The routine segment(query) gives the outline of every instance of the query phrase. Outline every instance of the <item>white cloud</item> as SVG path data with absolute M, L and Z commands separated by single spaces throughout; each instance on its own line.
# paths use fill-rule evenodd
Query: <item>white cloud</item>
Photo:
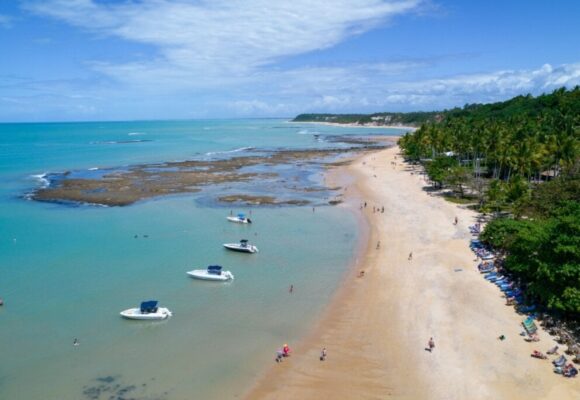
M 433 60 L 407 60 L 324 65 L 303 65 L 282 69 L 280 61 L 294 56 L 332 47 L 348 38 L 385 24 L 398 15 L 429 10 L 430 2 L 421 0 L 335 0 L 331 1 L 289 0 L 166 0 L 99 2 L 92 0 L 27 0 L 26 8 L 39 15 L 52 17 L 101 36 L 105 35 L 148 45 L 155 50 L 152 57 L 124 63 L 96 60 L 87 63 L 89 70 L 98 72 L 98 78 L 80 82 L 32 82 L 27 84 L 27 95 L 38 94 L 56 104 L 77 104 L 86 112 L 107 112 L 117 118 L 170 118 L 194 115 L 213 116 L 243 115 L 262 116 L 292 115 L 301 112 L 363 112 L 420 109 L 429 110 L 462 105 L 466 103 L 499 101 L 523 93 L 539 94 L 563 86 L 580 85 L 580 63 L 555 66 L 547 64 L 536 69 L 506 70 L 432 78 L 434 73 L 429 67 Z M 23 86 L 13 81 L 9 98 L 0 99 L 5 104 L 22 100 L 35 104 L 23 94 Z M 86 98 L 75 98 L 82 92 Z
M 535 70 L 506 70 L 488 73 L 465 75 L 440 79 L 433 79 L 415 82 L 396 83 L 386 90 L 393 94 L 412 95 L 419 99 L 423 97 L 428 99 L 441 96 L 447 100 L 451 100 L 492 101 L 528 92 L 535 94 L 552 90 L 563 86 L 572 87 L 580 84 L 580 63 L 564 64 L 556 67 L 546 64 Z
M 90 0 L 47 0 L 27 2 L 27 8 L 36 13 L 57 18 L 84 29 L 154 46 L 158 51 L 158 57 L 151 61 L 122 64 L 96 64 L 97 69 L 124 82 L 145 82 L 160 78 L 165 81 L 202 80 L 213 82 L 222 78 L 245 77 L 255 72 L 259 67 L 271 64 L 282 58 L 331 47 L 348 37 L 365 32 L 385 22 L 391 17 L 417 9 L 423 0 L 334 0 L 330 2 L 306 0 L 249 0 L 244 2 L 228 0 L 177 1 L 161 0 L 146 2 L 97 3 Z

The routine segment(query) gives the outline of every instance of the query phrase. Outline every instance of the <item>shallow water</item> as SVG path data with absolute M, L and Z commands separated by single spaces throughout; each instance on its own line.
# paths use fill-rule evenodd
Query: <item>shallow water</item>
M 307 133 L 360 134 L 369 130 L 297 125 L 280 120 L 247 120 L 233 121 L 130 122 L 62 124 L 0 124 L 0 173 L 3 183 L 0 190 L 0 295 L 6 302 L 0 309 L 0 399 L 161 399 L 230 398 L 242 392 L 273 359 L 276 348 L 287 342 L 291 344 L 305 334 L 330 298 L 351 259 L 357 236 L 354 217 L 334 207 L 276 207 L 252 209 L 253 225 L 240 225 L 226 222 L 229 208 L 210 206 L 211 202 L 199 201 L 206 193 L 162 198 L 120 208 L 85 206 L 74 207 L 29 201 L 21 197 L 39 183 L 31 176 L 53 171 L 77 170 L 212 156 L 245 147 L 266 148 L 328 146 Z M 155 298 L 175 313 L 168 321 L 148 323 L 120 319 L 118 312 Z M 237 279 L 227 284 L 193 281 L 184 272 L 217 263 L 232 271 Z M 227 252 L 220 244 L 246 238 L 261 248 L 258 254 L 250 255 Z M 109 144 L 138 138 L 149 142 Z M 80 346 L 72 346 L 74 337 L 79 339 Z M 289 284 L 294 284 L 294 293 L 288 293 Z

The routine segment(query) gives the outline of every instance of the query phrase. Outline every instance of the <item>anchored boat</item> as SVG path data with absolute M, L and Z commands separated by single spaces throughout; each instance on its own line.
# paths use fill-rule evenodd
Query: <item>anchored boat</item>
M 248 218 L 246 217 L 244 213 L 240 213 L 236 216 L 229 216 L 228 215 L 227 220 L 231 222 L 247 224 L 253 222 Z
M 206 270 L 202 269 L 189 271 L 186 273 L 193 278 L 196 279 L 214 281 L 227 281 L 235 279 L 233 275 L 230 271 L 223 271 L 221 266 L 214 265 L 212 266 L 208 266 Z
M 239 243 L 235 243 L 223 244 L 223 246 L 227 249 L 234 251 L 248 253 L 255 253 L 259 251 L 257 247 L 248 243 L 248 240 L 244 239 L 242 239 Z
M 125 310 L 119 313 L 121 316 L 128 319 L 141 320 L 162 320 L 168 318 L 172 316 L 172 312 L 166 308 L 158 307 L 158 301 L 153 300 L 151 301 L 146 301 L 142 302 L 140 308 L 133 308 Z

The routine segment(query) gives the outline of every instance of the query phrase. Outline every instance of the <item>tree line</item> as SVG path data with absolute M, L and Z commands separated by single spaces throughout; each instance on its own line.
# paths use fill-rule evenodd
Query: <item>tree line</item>
M 402 152 L 410 161 L 421 162 L 434 186 L 450 188 L 457 196 L 471 198 L 480 210 L 486 212 L 502 212 L 502 218 L 496 218 L 486 226 L 481 238 L 496 249 L 506 253 L 505 268 L 522 281 L 531 300 L 549 309 L 577 319 L 580 315 L 580 180 L 579 176 L 580 142 L 580 87 L 570 89 L 562 88 L 551 93 L 538 96 L 519 96 L 504 102 L 489 104 L 473 104 L 444 112 L 441 121 L 425 123 L 417 130 L 402 137 L 399 142 Z

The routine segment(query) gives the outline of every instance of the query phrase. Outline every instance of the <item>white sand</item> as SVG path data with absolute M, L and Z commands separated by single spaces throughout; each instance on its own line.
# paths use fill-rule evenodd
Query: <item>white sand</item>
M 526 343 L 520 335 L 522 317 L 506 304 L 498 288 L 484 280 L 477 270 L 473 255 L 468 247 L 470 235 L 467 227 L 475 222 L 476 213 L 429 195 L 422 189 L 425 185 L 423 178 L 394 158 L 398 150 L 394 148 L 363 156 L 352 165 L 334 173 L 334 179 L 340 182 L 353 182 L 345 193 L 349 200 L 340 207 L 348 207 L 365 216 L 370 228 L 367 246 L 325 317 L 309 338 L 295 346 L 293 356 L 270 370 L 247 396 L 251 399 L 475 399 L 580 399 L 580 379 L 566 379 L 553 373 L 550 361 L 530 358 L 533 349 L 544 352 L 556 343 L 542 330 L 539 343 Z M 431 335 L 437 344 L 432 354 L 424 349 Z M 322 363 L 318 358 L 323 345 L 328 351 L 328 359 Z M 363 213 L 357 209 L 363 198 L 369 203 Z M 385 207 L 385 213 L 372 213 L 372 206 Z M 365 277 L 356 278 L 359 269 L 365 269 Z M 453 226 L 454 216 L 459 217 L 459 225 Z M 380 250 L 375 249 L 378 239 L 381 243 Z M 412 250 L 413 261 L 406 259 Z M 497 340 L 503 333 L 507 340 Z M 398 162 L 394 169 L 391 161 Z

